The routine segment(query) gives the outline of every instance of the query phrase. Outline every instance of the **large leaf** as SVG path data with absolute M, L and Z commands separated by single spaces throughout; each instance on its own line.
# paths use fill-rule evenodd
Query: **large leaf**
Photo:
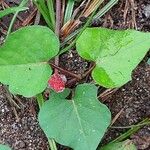
M 76 43 L 78 53 L 84 58 L 88 60 L 94 61 L 96 62 L 96 66 L 92 73 L 92 75 L 95 81 L 99 84 L 105 87 L 110 88 L 119 87 L 121 86 L 130 80 L 131 80 L 131 75 L 132 71 L 139 63 L 143 58 L 148 51 L 150 47 L 150 33 L 144 33 L 132 30 L 118 31 L 102 28 L 87 28 L 82 34 L 77 41 L 77 45 Z
M 39 114 L 39 122 L 41 127 L 49 138 L 53 138 L 59 143 L 70 147 L 76 150 L 95 150 L 104 134 L 107 128 L 110 123 L 111 117 L 109 109 L 104 105 L 99 102 L 97 98 L 97 89 L 94 85 L 88 84 L 82 84 L 77 87 L 75 93 L 74 97 L 70 100 L 66 100 L 65 97 L 69 94 L 66 90 L 62 93 L 58 94 L 55 93 L 51 94 L 50 99 L 49 101 L 45 102 Z
M 112 143 L 105 146 L 99 149 L 102 150 L 137 150 L 136 146 L 131 142 L 133 141 L 127 140 L 125 141 L 116 143 Z
M 58 53 L 59 49 L 59 43 L 58 39 L 52 31 L 46 27 L 38 26 L 30 26 L 20 29 L 9 36 L 7 41 L 2 46 L 0 49 L 0 81 L 1 83 L 9 85 L 10 91 L 15 94 L 19 94 L 24 96 L 29 97 L 33 96 L 41 92 L 46 88 L 47 84 L 47 82 L 52 72 L 51 68 L 50 67 L 47 62 L 49 59 L 53 57 Z
M 12 150 L 6 145 L 4 145 L 0 144 L 0 150 Z

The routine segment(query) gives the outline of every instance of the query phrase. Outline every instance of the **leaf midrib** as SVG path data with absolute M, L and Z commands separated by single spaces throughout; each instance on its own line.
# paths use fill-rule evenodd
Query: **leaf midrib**
M 88 146 L 90 146 L 89 143 L 87 143 L 86 135 L 85 134 L 84 129 L 82 125 L 81 121 L 78 110 L 77 108 L 74 100 L 72 100 L 73 107 L 75 111 L 77 118 L 78 121 L 81 129 L 83 132 L 83 136 Z

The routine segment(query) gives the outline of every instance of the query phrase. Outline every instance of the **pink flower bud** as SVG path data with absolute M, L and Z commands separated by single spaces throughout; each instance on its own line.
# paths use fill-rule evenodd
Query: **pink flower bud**
M 67 80 L 65 76 L 66 75 L 57 74 L 59 73 L 54 73 L 51 77 L 48 82 L 49 87 L 54 90 L 54 91 L 58 93 L 63 91 L 65 88 L 65 84 Z

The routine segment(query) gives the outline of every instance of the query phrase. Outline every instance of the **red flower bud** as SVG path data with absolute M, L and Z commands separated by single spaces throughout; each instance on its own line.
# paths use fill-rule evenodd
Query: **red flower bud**
M 54 90 L 54 91 L 58 93 L 63 91 L 65 88 L 65 84 L 67 80 L 65 76 L 66 75 L 57 74 L 59 73 L 54 73 L 51 77 L 48 82 L 49 87 Z

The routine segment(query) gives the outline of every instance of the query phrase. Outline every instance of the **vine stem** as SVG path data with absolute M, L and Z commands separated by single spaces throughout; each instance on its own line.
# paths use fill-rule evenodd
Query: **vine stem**
M 60 0 L 56 0 L 56 22 L 55 33 L 58 37 L 59 38 L 60 31 L 61 17 L 61 1 Z M 59 63 L 59 55 L 55 57 L 55 65 L 57 65 L 58 67 Z M 56 67 L 55 69 L 55 73 L 58 73 L 58 69 Z
M 40 110 L 43 104 L 44 104 L 44 100 L 42 94 L 38 94 L 39 95 L 36 95 L 37 100 Z M 51 150 L 57 150 L 56 144 L 54 140 L 55 139 L 48 139 L 49 145 Z
M 39 94 L 36 96 L 39 108 L 41 109 L 42 105 L 44 104 L 44 100 L 42 94 Z
M 11 21 L 7 32 L 6 39 L 6 41 L 8 37 L 11 32 L 12 28 L 13 25 L 19 12 L 18 10 L 14 15 Z M 22 0 L 22 1 L 18 7 L 23 7 L 25 5 L 27 5 L 25 4 L 29 1 L 27 0 Z
M 56 144 L 54 140 L 55 139 L 48 139 L 48 140 L 51 150 L 57 150 Z

